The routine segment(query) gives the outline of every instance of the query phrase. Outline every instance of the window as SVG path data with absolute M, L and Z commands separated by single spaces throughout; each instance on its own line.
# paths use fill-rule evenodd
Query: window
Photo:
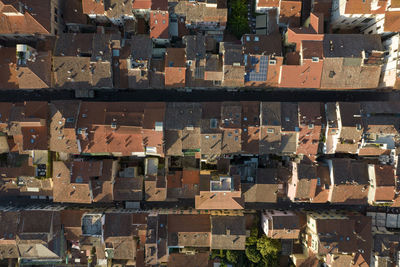
M 55 6 L 54 11 L 55 12 L 53 13 L 58 14 L 58 10 Z
M 250 36 L 246 36 L 246 41 L 250 41 Z
M 334 77 L 336 73 L 334 71 L 330 71 L 329 74 L 329 78 L 333 78 Z
M 255 36 L 254 39 L 255 42 L 258 42 L 259 41 L 259 37 L 257 36 Z
M 276 60 L 269 60 L 269 65 L 276 65 Z
M 155 20 L 155 24 L 158 24 L 158 22 L 159 21 Z
M 54 15 L 54 21 L 57 22 L 58 22 L 58 18 L 57 15 Z
M 363 23 L 367 23 L 373 20 L 373 18 L 367 18 L 362 21 L 360 22 Z
M 267 131 L 267 133 L 274 133 L 274 129 L 272 128 L 268 128 Z
M 319 58 L 317 57 L 312 57 L 312 62 L 319 62 Z
M 163 20 L 163 24 L 167 23 L 165 22 L 167 21 Z
M 210 128 L 212 129 L 216 129 L 217 127 L 217 119 L 213 118 L 211 119 L 210 120 Z
M 314 129 L 314 124 L 309 124 L 308 127 L 310 129 Z

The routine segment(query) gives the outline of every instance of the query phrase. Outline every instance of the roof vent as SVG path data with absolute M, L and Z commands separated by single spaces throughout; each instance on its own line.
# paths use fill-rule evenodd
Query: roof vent
M 155 131 L 163 131 L 163 122 L 155 122 Z

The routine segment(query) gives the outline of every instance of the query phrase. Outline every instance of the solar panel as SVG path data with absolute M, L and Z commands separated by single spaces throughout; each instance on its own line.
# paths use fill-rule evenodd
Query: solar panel
M 255 69 L 249 71 L 245 76 L 245 81 L 266 81 L 267 77 L 268 63 L 268 56 L 261 56 L 259 60 L 257 57 L 252 56 L 251 59 L 251 63 L 253 66 L 257 64 L 259 65 L 259 71 L 257 72 L 256 73 Z

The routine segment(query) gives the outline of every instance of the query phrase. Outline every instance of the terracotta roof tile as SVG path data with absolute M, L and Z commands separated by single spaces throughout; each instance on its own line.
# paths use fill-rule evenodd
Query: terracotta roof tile
M 384 31 L 387 32 L 396 32 L 400 31 L 400 11 L 387 11 L 385 14 Z
M 78 154 L 79 152 L 77 141 L 76 131 L 75 127 L 77 120 L 79 109 L 79 101 L 53 101 L 50 105 L 50 135 L 49 146 L 51 151 L 62 152 L 68 152 L 74 154 Z
M 199 252 L 193 255 L 189 255 L 180 253 L 170 253 L 169 256 L 167 266 L 170 267 L 174 267 L 189 266 L 195 262 L 197 267 L 209 267 L 210 265 L 209 254 L 205 252 Z
M 257 3 L 257 7 L 261 8 L 266 7 L 279 7 L 280 3 L 280 0 L 258 0 Z
M 245 216 L 211 216 L 212 234 L 211 249 L 221 249 L 244 250 L 245 248 L 246 231 L 245 227 Z
M 168 27 L 169 23 L 169 13 L 166 11 L 151 11 L 150 14 L 150 38 L 159 39 L 168 39 L 169 37 Z
M 391 3 L 391 7 L 394 8 L 400 8 L 400 1 L 398 0 L 392 0 Z
M 103 15 L 105 14 L 104 0 L 97 1 L 95 0 L 82 0 L 82 3 L 83 13 L 90 15 L 90 14 Z
M 3 0 L 4 5 L 2 9 L 6 8 L 5 12 L 0 10 L 0 20 L 2 20 L 2 23 L 0 23 L 0 32 L 3 34 L 38 34 L 49 35 L 51 30 L 50 29 L 50 19 L 49 19 L 51 11 L 46 8 L 50 6 L 50 1 L 36 1 L 32 2 L 24 1 L 28 7 L 33 8 L 34 12 L 38 14 L 35 18 L 28 12 L 22 14 L 13 6 L 6 4 L 11 3 L 19 5 L 17 1 Z M 9 15 L 6 13 L 10 13 L 21 14 L 19 15 Z
M 150 9 L 152 5 L 152 2 L 154 1 L 148 0 L 133 0 L 132 3 L 133 10 L 134 9 Z
M 243 49 L 245 54 L 259 54 L 268 55 L 273 54 L 277 56 L 282 55 L 282 44 L 281 35 L 278 34 L 270 35 L 245 34 L 242 38 Z
M 12 89 L 16 89 L 19 88 L 18 82 L 18 78 L 16 68 L 16 48 L 12 47 L 1 47 L 0 50 L 0 84 L 2 88 Z
M 292 27 L 296 27 L 300 26 L 300 19 L 302 6 L 302 2 L 301 1 L 291 0 L 281 0 L 279 22 L 282 23 L 287 24 Z
M 319 59 L 319 62 L 314 62 L 310 59 L 304 59 L 302 65 L 282 65 L 282 71 L 280 83 L 280 87 L 301 88 L 320 88 L 321 82 L 321 77 L 323 65 L 323 61 Z
M 221 25 L 226 25 L 228 12 L 226 8 L 222 8 L 211 6 L 209 6 L 205 3 L 195 3 L 184 1 L 179 1 L 177 5 L 175 6 L 174 10 L 175 14 L 186 18 L 186 24 L 198 24 L 206 22 L 211 22 L 218 23 Z

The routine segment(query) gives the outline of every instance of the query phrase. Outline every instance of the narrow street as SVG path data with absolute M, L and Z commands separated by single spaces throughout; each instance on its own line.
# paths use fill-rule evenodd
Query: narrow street
M 64 203 L 54 203 L 49 200 L 31 199 L 28 197 L 4 197 L 0 199 L 0 207 L 2 210 L 39 209 L 54 209 L 58 210 L 65 209 L 85 209 L 101 211 L 114 210 L 118 210 L 126 212 L 145 211 L 150 211 L 156 209 L 177 210 L 181 209 L 186 210 L 195 210 L 194 200 L 183 200 L 176 202 L 149 202 L 141 201 L 141 210 L 133 209 L 124 209 L 123 203 L 98 203 L 86 204 Z M 367 212 L 379 212 L 400 214 L 400 208 L 381 206 L 359 205 L 336 204 L 324 203 L 295 203 L 288 201 L 284 201 L 276 203 L 245 203 L 245 211 L 270 209 L 285 210 L 316 210 L 333 210 L 331 209 L 342 210 L 357 211 L 365 214 Z
M 321 102 L 350 101 L 354 102 L 363 101 L 400 101 L 400 92 L 395 91 L 369 90 L 361 90 L 345 91 L 333 90 L 329 91 L 300 89 L 279 89 L 241 90 L 237 91 L 217 90 L 213 89 L 207 90 L 202 90 L 198 89 L 189 91 L 181 90 L 164 90 L 158 89 L 136 90 L 124 90 L 103 89 L 94 91 L 94 98 L 81 98 L 82 100 L 91 101 L 117 101 L 158 102 L 199 102 L 242 101 L 270 101 L 293 102 Z M 63 100 L 76 100 L 74 91 L 70 90 L 8 90 L 3 90 L 0 96 L 0 102 L 42 101 Z

